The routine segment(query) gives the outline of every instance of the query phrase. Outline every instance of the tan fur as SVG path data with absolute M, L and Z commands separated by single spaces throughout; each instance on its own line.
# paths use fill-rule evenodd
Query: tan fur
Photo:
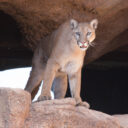
M 98 24 L 97 20 L 93 20 L 89 23 L 78 23 L 78 22 L 74 20 L 70 20 L 61 25 L 57 30 L 53 32 L 51 36 L 46 37 L 38 46 L 34 54 L 32 66 L 32 71 L 25 89 L 31 93 L 40 83 L 43 79 L 43 86 L 41 94 L 39 98 L 38 97 L 38 101 L 51 99 L 50 91 L 52 88 L 53 92 L 54 90 L 55 98 L 64 98 L 66 92 L 67 86 L 67 78 L 68 76 L 70 87 L 72 97 L 76 99 L 76 105 L 80 104 L 89 107 L 88 103 L 83 103 L 80 97 L 81 77 L 81 70 L 83 63 L 84 57 L 86 53 L 87 48 L 91 45 L 91 43 L 95 38 L 95 30 Z M 88 32 L 92 32 L 90 36 Z M 45 53 L 42 51 L 46 51 Z M 84 42 L 83 44 L 81 43 Z M 86 47 L 83 46 L 85 45 Z

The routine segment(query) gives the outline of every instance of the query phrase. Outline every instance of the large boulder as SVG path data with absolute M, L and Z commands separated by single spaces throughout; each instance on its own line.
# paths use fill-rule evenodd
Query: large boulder
M 91 110 L 81 106 L 77 107 L 75 105 L 75 100 L 71 98 L 66 98 L 68 99 L 56 100 L 33 103 L 31 106 L 30 111 L 30 116 L 27 118 L 26 123 L 26 127 L 24 128 L 120 128 L 120 126 L 117 120 L 113 117 L 104 113 L 93 110 Z
M 29 112 L 29 109 L 31 101 L 30 98 L 31 100 L 30 94 L 26 92 L 21 90 L 22 89 L 14 89 L 4 88 L 0 88 L 0 128 L 24 128 L 24 124 L 25 120 L 28 116 Z
M 125 115 L 114 115 L 114 117 L 116 117 L 118 119 L 121 126 L 121 128 L 128 128 L 128 114 L 123 114 Z
M 31 98 L 29 93 L 20 89 L 19 89 L 0 88 L 0 128 L 126 128 L 120 119 L 118 121 L 118 117 L 111 116 L 104 113 L 89 109 L 85 108 L 86 107 L 80 106 L 76 107 L 75 104 L 75 100 L 71 98 L 67 98 L 59 100 L 52 100 L 40 102 L 35 102 L 31 104 Z M 124 117 L 127 118 L 127 117 L 128 116 Z

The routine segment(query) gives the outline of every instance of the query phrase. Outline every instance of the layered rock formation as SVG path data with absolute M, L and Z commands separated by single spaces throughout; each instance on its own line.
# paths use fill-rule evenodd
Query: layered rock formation
M 115 116 L 115 117 L 108 115 L 104 113 L 93 110 L 91 110 L 81 106 L 77 107 L 75 105 L 75 100 L 71 98 L 64 99 L 60 100 L 53 100 L 40 102 L 30 103 L 30 95 L 26 92 L 22 90 L 18 89 L 0 88 L 0 128 L 127 128 L 127 125 L 128 119 L 126 115 L 124 116 L 125 120 L 121 121 L 123 119 L 123 115 L 121 116 Z

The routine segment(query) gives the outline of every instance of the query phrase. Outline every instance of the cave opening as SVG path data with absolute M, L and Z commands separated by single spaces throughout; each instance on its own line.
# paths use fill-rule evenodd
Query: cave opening
M 128 76 L 128 70 L 124 70 L 115 68 L 111 69 L 92 69 L 84 68 L 82 74 L 83 72 L 82 81 L 82 98 L 90 103 L 92 109 L 93 109 L 104 112 L 110 114 L 127 114 L 128 112 L 128 79 L 127 74 Z
M 25 66 L 30 65 L 30 61 L 32 54 L 32 52 L 27 49 L 23 44 L 22 42 L 23 38 L 23 36 L 21 32 L 21 30 L 19 25 L 13 17 L 7 14 L 2 11 L 0 11 L 0 62 L 1 60 L 0 66 L 0 70 L 2 70 L 12 68 L 16 68 Z M 23 60 L 25 59 L 26 61 Z
M 7 49 L 6 50 L 17 48 L 23 45 L 21 43 L 22 37 L 22 35 L 20 31 L 19 27 L 17 23 L 11 16 L 7 14 L 2 11 L 0 11 L 0 46 L 1 50 L 0 51 L 3 50 Z

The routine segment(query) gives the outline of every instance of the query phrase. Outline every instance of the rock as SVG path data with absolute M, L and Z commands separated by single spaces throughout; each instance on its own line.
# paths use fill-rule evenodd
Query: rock
M 30 99 L 31 99 L 30 94 L 20 89 L 14 89 L 4 88 L 0 88 L 0 128 L 23 128 L 24 126 L 24 122 L 29 113 L 29 112 L 30 102 L 31 104 Z
M 119 120 L 121 128 L 128 128 L 128 114 L 124 114 L 126 115 L 114 115 L 114 117 L 115 117 Z
M 85 108 L 86 107 L 80 106 L 76 107 L 75 104 L 76 104 L 74 99 L 72 98 L 67 98 L 59 100 L 51 100 L 40 102 L 35 102 L 31 104 L 31 98 L 29 93 L 25 91 L 20 89 L 0 88 L 0 128 L 128 128 L 128 115 L 119 115 L 111 116 L 104 113 L 89 109 Z
M 26 127 L 24 128 L 120 128 L 118 121 L 113 117 L 104 113 L 92 110 L 86 108 L 81 106 L 77 107 L 75 107 L 75 100 L 71 98 L 65 98 L 67 99 L 57 100 L 46 101 L 40 102 L 36 102 L 32 104 L 30 110 L 30 114 L 26 121 Z

